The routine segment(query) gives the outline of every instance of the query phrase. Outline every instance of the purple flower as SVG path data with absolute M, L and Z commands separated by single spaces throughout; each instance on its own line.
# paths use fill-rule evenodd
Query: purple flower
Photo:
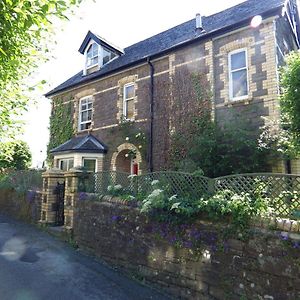
M 113 215 L 111 218 L 112 221 L 115 222 L 119 220 L 120 220 L 120 216 Z
M 298 242 L 294 242 L 293 244 L 293 248 L 298 249 L 300 248 L 300 243 Z
M 87 194 L 84 192 L 80 192 L 79 195 L 79 199 L 80 201 L 88 199 L 87 198 Z
M 287 241 L 289 238 L 287 234 L 285 234 L 281 233 L 280 236 L 281 239 L 285 241 Z

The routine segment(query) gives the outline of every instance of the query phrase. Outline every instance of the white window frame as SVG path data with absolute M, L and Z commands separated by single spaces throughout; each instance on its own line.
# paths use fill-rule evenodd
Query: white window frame
M 66 157 L 64 158 L 59 158 L 58 161 L 58 167 L 60 170 L 64 170 L 61 168 L 61 163 L 62 161 L 66 161 L 67 163 L 67 170 L 65 171 L 69 171 L 70 167 L 70 160 L 73 160 L 73 164 L 72 169 L 74 166 L 74 157 Z
M 102 53 L 102 47 L 97 43 L 93 41 L 88 45 L 85 56 L 86 58 L 86 65 L 85 65 L 87 70 L 96 66 L 99 65 L 100 57 Z M 98 48 L 97 55 L 98 56 L 94 56 L 90 59 L 95 59 L 93 58 L 97 57 L 97 61 L 96 63 L 92 65 L 88 65 L 88 50 L 91 46 L 92 48 L 94 44 L 97 45 L 97 50 Z
M 114 53 L 115 55 L 115 57 L 110 59 L 106 64 L 117 58 L 119 56 L 114 52 L 110 50 L 110 49 L 99 44 L 93 40 L 91 40 L 86 48 L 85 53 L 85 63 L 83 73 L 83 75 L 86 75 L 88 70 L 98 66 L 101 68 L 104 64 L 103 65 L 104 52 L 104 48 L 108 51 Z M 97 58 L 98 58 L 96 63 L 92 65 L 88 66 L 88 59 L 87 54 L 88 56 L 88 49 L 94 44 L 96 44 L 98 48 Z M 93 58 L 97 57 L 95 56 L 91 57 Z
M 82 131 L 87 130 L 89 129 L 81 129 L 81 125 L 86 124 L 90 122 L 92 123 L 93 116 L 93 103 L 94 101 L 93 96 L 89 95 L 91 96 L 87 96 L 80 99 L 79 103 L 79 107 L 78 124 L 78 131 Z M 92 104 L 92 108 L 84 110 L 84 111 L 88 111 L 90 110 L 92 111 L 91 118 L 90 120 L 84 121 L 81 120 L 82 116 L 82 111 L 83 113 L 82 106 L 82 102 L 89 99 L 90 99 Z
M 123 90 L 123 115 L 126 121 L 127 120 L 133 120 L 133 117 L 132 119 L 128 118 L 127 117 L 127 111 L 126 102 L 130 100 L 133 100 L 134 102 L 135 96 L 135 85 L 132 81 L 131 83 L 128 83 L 124 85 Z M 134 88 L 134 96 L 130 98 L 124 98 L 126 97 L 126 93 L 125 92 L 127 87 L 130 87 L 128 86 L 133 86 Z
M 229 96 L 230 100 L 234 101 L 248 99 L 249 97 L 249 83 L 248 64 L 248 55 L 247 48 L 242 48 L 235 50 L 228 53 L 228 62 L 229 82 Z M 240 71 L 242 70 L 246 70 L 247 92 L 247 94 L 242 96 L 234 97 L 233 94 L 233 83 L 232 76 L 233 72 Z M 232 55 L 235 54 L 239 53 L 241 52 L 245 52 L 245 67 L 237 69 L 236 69 L 232 71 L 231 68 Z
M 82 165 L 84 168 L 84 161 L 87 160 L 94 160 L 95 162 L 95 168 L 94 172 L 97 172 L 98 168 L 98 159 L 95 157 L 89 157 L 85 156 L 83 157 L 82 158 Z

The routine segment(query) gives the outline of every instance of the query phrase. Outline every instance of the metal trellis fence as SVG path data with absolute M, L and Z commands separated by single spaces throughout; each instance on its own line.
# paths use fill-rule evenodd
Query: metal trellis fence
M 147 196 L 156 188 L 163 189 L 168 196 L 177 195 L 177 198 L 182 198 L 196 200 L 207 197 L 226 190 L 230 190 L 236 194 L 247 193 L 254 198 L 259 194 L 267 200 L 269 205 L 274 211 L 275 215 L 283 217 L 295 217 L 300 218 L 300 175 L 265 173 L 258 173 L 231 175 L 212 179 L 207 177 L 195 175 L 188 173 L 168 171 L 160 172 L 155 172 L 137 176 L 122 172 L 108 171 L 104 172 L 90 173 L 85 177 L 84 183 L 80 182 L 83 188 L 79 191 L 82 191 L 104 195 L 109 193 L 109 186 L 114 187 L 119 186 L 124 194 L 128 194 L 142 198 Z

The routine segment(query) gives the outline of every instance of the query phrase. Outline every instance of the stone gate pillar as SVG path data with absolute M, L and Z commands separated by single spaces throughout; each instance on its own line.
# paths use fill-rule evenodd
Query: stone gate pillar
M 65 173 L 65 208 L 64 212 L 65 218 L 65 228 L 69 230 L 73 228 L 74 220 L 74 209 L 76 206 L 77 201 L 80 196 L 80 192 L 85 191 L 85 188 L 81 187 L 85 185 L 84 181 L 85 181 L 87 174 L 87 172 L 81 170 L 75 169 L 70 169 L 69 172 Z
M 56 220 L 56 205 L 57 201 L 56 188 L 58 183 L 63 184 L 65 180 L 63 171 L 56 169 L 50 169 L 42 174 L 43 182 L 42 196 L 41 213 L 40 223 L 49 224 L 54 225 Z

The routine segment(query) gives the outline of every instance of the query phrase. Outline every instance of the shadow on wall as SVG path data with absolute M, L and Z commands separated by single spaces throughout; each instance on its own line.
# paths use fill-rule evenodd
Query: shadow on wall
M 0 213 L 8 215 L 16 219 L 21 220 L 28 223 L 36 223 L 40 220 L 41 210 L 41 200 L 42 194 L 38 191 L 30 190 L 26 192 L 18 192 L 12 188 L 7 188 L 5 189 L 0 189 Z
M 146 280 L 172 294 L 183 299 L 201 299 L 209 297 L 216 299 L 239 299 L 243 296 L 247 299 L 261 298 L 265 295 L 280 299 L 297 299 L 300 295 L 300 287 L 296 284 L 290 289 L 288 282 L 295 280 L 300 276 L 300 271 L 296 261 L 300 259 L 299 244 L 283 245 L 280 241 L 286 242 L 286 236 L 282 237 L 270 232 L 263 234 L 261 232 L 250 237 L 248 241 L 243 241 L 237 237 L 225 239 L 220 236 L 221 229 L 227 226 L 198 221 L 192 224 L 184 224 L 176 225 L 164 222 L 155 222 L 140 213 L 137 208 L 114 203 L 83 200 L 78 202 L 75 214 L 74 225 L 74 237 L 79 246 L 91 251 L 109 263 L 118 267 L 130 275 L 142 280 Z M 286 268 L 293 271 L 287 273 Z

